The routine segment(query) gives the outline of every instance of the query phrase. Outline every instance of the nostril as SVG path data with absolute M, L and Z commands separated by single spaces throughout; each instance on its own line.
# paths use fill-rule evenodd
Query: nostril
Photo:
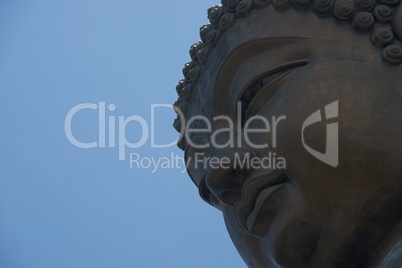
M 232 174 L 237 177 L 243 177 L 245 172 L 246 171 L 242 168 L 237 167 L 233 169 Z
M 234 189 L 232 190 L 227 190 L 222 192 L 219 199 L 225 204 L 229 206 L 233 206 L 235 203 L 241 199 L 241 194 L 240 190 Z
M 224 191 L 224 193 L 223 193 L 225 197 L 230 198 L 237 198 L 235 197 L 239 196 L 240 192 L 238 191 L 232 190 L 228 190 L 230 191 Z
M 232 171 L 232 175 L 236 177 L 243 178 L 248 174 L 251 172 L 251 168 L 250 168 L 246 165 L 245 165 L 241 167 L 237 166 L 235 166 Z

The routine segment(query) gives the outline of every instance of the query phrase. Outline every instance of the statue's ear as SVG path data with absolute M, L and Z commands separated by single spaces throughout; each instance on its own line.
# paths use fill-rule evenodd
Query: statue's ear
M 392 27 L 395 35 L 398 40 L 401 41 L 402 41 L 402 4 L 399 4 L 395 11 L 395 14 Z

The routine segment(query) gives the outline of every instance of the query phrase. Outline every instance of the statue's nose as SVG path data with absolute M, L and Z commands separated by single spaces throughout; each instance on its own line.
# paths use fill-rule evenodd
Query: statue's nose
M 252 159 L 255 155 L 252 151 L 243 149 L 239 150 L 233 150 L 226 150 L 215 152 L 213 156 L 209 160 L 205 181 L 206 185 L 211 192 L 212 195 L 222 203 L 228 206 L 232 206 L 241 199 L 241 189 L 247 175 L 251 170 L 250 164 Z

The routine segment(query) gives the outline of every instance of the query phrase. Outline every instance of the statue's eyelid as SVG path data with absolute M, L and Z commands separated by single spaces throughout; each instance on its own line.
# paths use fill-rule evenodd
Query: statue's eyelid
M 245 121 L 251 116 L 257 113 L 262 107 L 261 103 L 266 103 L 281 87 L 281 86 L 287 79 L 295 70 L 308 64 L 307 58 L 302 60 L 293 61 L 276 67 L 272 70 L 268 72 L 251 83 L 250 85 L 244 92 L 240 98 L 242 111 L 241 113 L 242 117 L 241 120 L 243 126 Z M 253 109 L 251 113 L 251 109 Z

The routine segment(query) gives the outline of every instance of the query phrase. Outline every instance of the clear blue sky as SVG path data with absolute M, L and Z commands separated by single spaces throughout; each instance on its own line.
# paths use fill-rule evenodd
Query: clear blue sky
M 114 117 L 138 115 L 149 121 L 152 103 L 172 103 L 176 100 L 175 85 L 182 75 L 180 70 L 189 59 L 188 49 L 198 38 L 198 27 L 207 22 L 206 9 L 219 1 L 204 1 L 68 0 L 0 0 L 0 143 L 1 147 L 0 176 L 0 268 L 157 267 L 245 267 L 232 244 L 224 226 L 221 214 L 201 201 L 193 184 L 179 169 L 161 169 L 152 175 L 151 170 L 130 169 L 129 161 L 119 161 L 118 148 L 77 148 L 67 140 L 64 129 L 64 121 L 69 109 L 81 103 L 97 103 L 115 104 L 116 110 L 106 114 Z M 72 128 L 77 139 L 87 142 L 96 141 L 98 133 L 98 113 L 87 108 L 74 117 Z M 175 115 L 170 109 L 160 109 L 156 117 L 157 142 L 172 141 L 178 136 L 171 126 Z M 149 142 L 137 149 L 128 149 L 127 153 L 136 153 L 144 157 L 160 157 L 183 153 L 176 148 L 152 149 Z M 127 129 L 127 138 L 133 142 L 139 139 L 141 127 L 133 122 Z

